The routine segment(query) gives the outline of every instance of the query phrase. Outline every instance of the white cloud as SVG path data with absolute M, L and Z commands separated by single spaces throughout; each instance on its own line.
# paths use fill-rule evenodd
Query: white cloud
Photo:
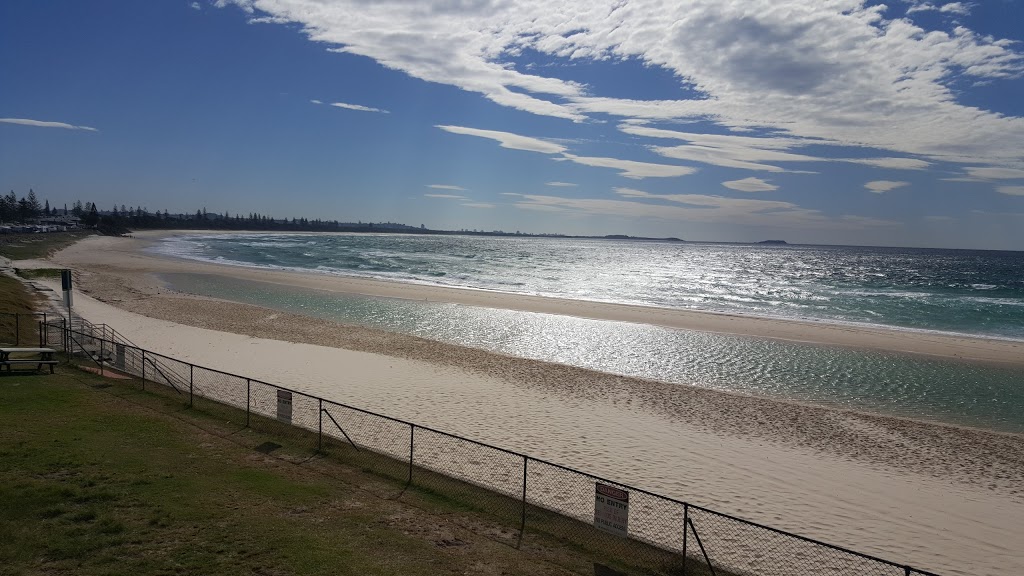
M 311 99 L 310 102 L 314 104 L 319 105 L 323 104 L 323 102 L 317 99 Z
M 566 150 L 564 146 L 540 139 L 506 132 L 445 125 L 434 126 L 451 133 L 491 139 L 500 143 L 501 147 L 547 154 L 559 154 Z
M 972 4 L 960 2 L 952 2 L 942 5 L 939 9 L 940 12 L 947 13 L 952 13 L 960 15 L 969 15 Z
M 705 163 L 724 167 L 773 172 L 792 172 L 774 164 L 785 162 L 817 162 L 828 161 L 849 162 L 883 168 L 920 170 L 928 167 L 930 163 L 921 159 L 892 157 L 870 158 L 837 158 L 794 153 L 789 151 L 808 146 L 841 145 L 834 140 L 772 136 L 755 137 L 724 134 L 702 134 L 660 129 L 624 122 L 618 129 L 627 134 L 654 138 L 673 139 L 691 142 L 687 145 L 663 147 L 653 146 L 652 150 L 666 157 Z
M 630 188 L 616 188 L 614 192 L 626 199 L 576 198 L 527 194 L 520 195 L 521 200 L 515 203 L 516 207 L 529 210 L 682 222 L 746 224 L 751 226 L 820 228 L 861 230 L 868 227 L 893 226 L 893 222 L 851 216 L 829 217 L 818 211 L 806 209 L 788 202 L 730 198 L 697 194 L 681 194 L 657 195 Z
M 195 10 L 201 10 L 201 7 L 199 3 L 197 2 L 192 2 L 190 5 L 191 8 Z
M 722 182 L 722 185 L 733 190 L 748 192 L 752 192 L 773 191 L 778 189 L 778 186 L 769 183 L 759 178 L 751 177 L 739 180 Z
M 673 177 L 693 174 L 697 169 L 692 167 L 651 163 L 603 157 L 586 157 L 563 153 L 564 158 L 576 163 L 588 166 L 608 168 L 620 170 L 620 175 L 627 178 L 638 179 L 653 177 Z
M 880 5 L 857 0 L 810 2 L 802 0 L 693 0 L 686 2 L 667 0 L 568 0 L 552 10 L 547 0 L 432 0 L 392 2 L 281 0 L 233 0 L 259 21 L 298 23 L 310 38 L 341 52 L 364 56 L 421 80 L 449 85 L 479 94 L 500 105 L 536 114 L 580 121 L 607 114 L 622 118 L 711 121 L 731 130 L 772 129 L 801 138 L 816 138 L 930 159 L 999 164 L 1019 163 L 1019 141 L 1024 129 L 1024 119 L 961 104 L 951 86 L 960 81 L 985 81 L 1019 77 L 1024 71 L 1024 60 L 1015 42 L 980 34 L 962 26 L 925 28 Z M 549 58 L 577 61 L 634 60 L 672 74 L 698 94 L 694 99 L 642 101 L 609 97 L 589 86 L 544 75 L 544 67 L 515 66 L 509 60 L 531 49 Z M 966 12 L 969 4 L 949 1 L 936 9 L 954 14 Z M 676 157 L 699 155 L 703 150 L 680 149 Z M 746 162 L 773 166 L 771 159 Z
M 969 179 L 985 180 L 998 179 L 1024 179 L 1024 170 L 1012 168 L 992 167 L 965 167 L 965 171 L 969 174 Z
M 0 118 L 0 123 L 4 123 L 28 126 L 36 127 L 57 128 L 98 132 L 97 129 L 89 126 L 75 125 L 61 122 L 43 121 L 29 119 L 13 118 Z
M 466 203 L 462 203 L 461 205 L 466 207 L 484 209 L 488 209 L 497 207 L 493 204 L 480 202 L 468 202 Z
M 332 106 L 344 109 L 359 111 L 381 113 L 388 114 L 389 112 L 387 110 L 359 105 L 339 102 L 335 102 L 330 104 Z
M 436 184 L 430 184 L 425 186 L 434 189 L 448 190 L 461 191 L 465 191 L 466 189 L 462 187 L 456 185 Z
M 910 0 L 911 7 L 907 9 L 906 14 L 911 14 L 919 12 L 932 11 L 938 11 L 942 13 L 950 13 L 960 15 L 969 15 L 972 4 L 960 2 L 952 2 L 940 5 L 935 4 L 918 0 Z
M 999 193 L 1007 195 L 1020 196 L 1024 196 L 1024 186 L 998 186 L 996 189 Z
M 880 180 L 868 182 L 864 186 L 865 188 L 875 193 L 882 193 L 890 191 L 897 188 L 909 185 L 909 182 L 897 181 Z
M 851 158 L 841 159 L 841 161 L 868 165 L 881 168 L 892 169 L 922 170 L 930 166 L 930 163 L 919 159 L 907 158 L 886 157 L 884 158 Z
M 575 187 L 579 184 L 565 182 L 555 181 L 547 182 L 546 181 L 545 185 L 555 187 Z
M 447 194 L 427 193 L 423 196 L 431 198 L 452 199 L 456 199 L 467 200 L 468 198 L 461 195 Z

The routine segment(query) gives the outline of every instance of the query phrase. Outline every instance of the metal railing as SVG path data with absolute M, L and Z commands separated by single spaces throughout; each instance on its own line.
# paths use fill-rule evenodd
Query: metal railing
M 190 407 L 198 402 L 232 424 L 274 434 L 292 436 L 312 452 L 330 454 L 382 476 L 444 496 L 495 519 L 509 531 L 516 546 L 538 534 L 555 537 L 613 560 L 615 569 L 648 574 L 821 575 L 937 576 L 929 572 L 784 531 L 510 450 L 274 384 L 197 365 L 67 327 L 65 322 L 42 325 L 51 342 L 98 345 L 104 353 L 88 357 L 103 370 L 112 369 L 139 377 L 143 385 L 162 384 L 187 394 Z M 626 496 L 628 519 L 618 535 L 594 527 L 599 486 Z
M 45 324 L 54 316 L 46 313 L 26 313 L 0 312 L 0 344 L 5 345 L 18 346 L 35 345 L 37 338 L 39 347 L 44 346 L 42 331 L 38 329 L 41 324 Z

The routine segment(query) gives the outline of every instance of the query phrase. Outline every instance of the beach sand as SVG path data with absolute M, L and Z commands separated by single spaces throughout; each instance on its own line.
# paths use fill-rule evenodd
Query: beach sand
M 90 320 L 109 324 L 143 347 L 192 362 L 288 386 L 519 451 L 769 525 L 944 574 L 1024 574 L 1024 438 L 1020 436 L 837 410 L 625 377 L 508 356 L 241 304 L 168 292 L 152 274 L 177 272 L 210 274 L 326 290 L 544 312 L 710 331 L 1022 365 L 1024 350 L 1018 342 L 655 309 L 250 269 L 170 259 L 140 252 L 159 233 L 135 239 L 90 238 L 53 256 L 54 263 L 76 269 L 79 290 L 96 298 L 76 297 L 76 310 Z

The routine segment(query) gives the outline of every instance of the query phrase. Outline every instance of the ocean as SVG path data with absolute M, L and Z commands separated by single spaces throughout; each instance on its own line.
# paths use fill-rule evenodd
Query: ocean
M 631 240 L 365 234 L 361 235 L 248 234 L 198 234 L 165 238 L 151 250 L 165 255 L 228 264 L 586 300 L 845 324 L 867 324 L 903 330 L 944 332 L 1024 341 L 1024 252 L 823 246 L 722 244 Z M 508 354 L 663 381 L 1014 432 L 1024 432 L 1024 369 L 665 328 L 656 326 L 446 304 L 326 293 L 208 276 L 178 274 L 164 278 L 175 289 L 344 322 L 365 325 Z

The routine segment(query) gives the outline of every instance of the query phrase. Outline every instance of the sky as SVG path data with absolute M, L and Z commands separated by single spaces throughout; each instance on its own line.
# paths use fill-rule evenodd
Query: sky
M 0 3 L 0 192 L 35 193 L 55 206 L 90 200 L 104 210 L 123 205 L 178 212 L 206 211 L 350 221 L 388 221 L 439 229 L 471 229 L 595 235 L 622 234 L 702 241 L 753 241 L 1024 250 L 1024 5 L 1016 0 L 965 2 L 893 0 L 886 4 L 851 0 L 579 0 L 350 0 L 47 1 L 13 0 Z

